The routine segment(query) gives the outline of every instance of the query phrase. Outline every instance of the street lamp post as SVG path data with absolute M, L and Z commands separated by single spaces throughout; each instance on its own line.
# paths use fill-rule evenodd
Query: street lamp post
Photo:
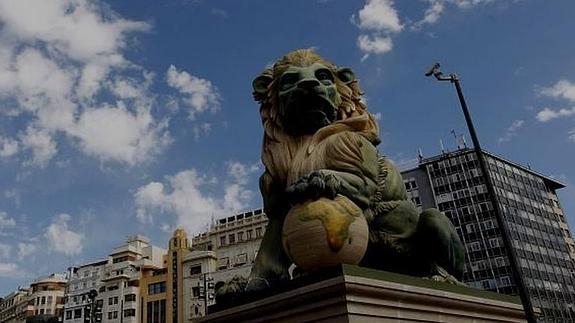
M 209 302 L 214 296 L 213 292 L 214 288 L 213 277 L 209 276 L 208 273 L 205 273 L 200 276 L 200 278 L 202 281 L 203 287 L 204 288 L 200 290 L 200 298 L 202 298 L 204 303 L 204 314 L 207 315 L 208 313 L 208 306 Z
M 95 303 L 95 298 L 97 297 L 98 293 L 95 289 L 93 289 L 88 292 L 88 297 L 90 301 L 90 311 L 89 316 L 90 314 L 89 321 L 91 323 L 95 322 L 94 321 Z
M 484 176 L 487 186 L 488 191 L 495 201 L 494 205 L 495 217 L 499 227 L 504 244 L 506 248 L 512 269 L 514 280 L 518 286 L 519 295 L 523 305 L 528 323 L 536 323 L 536 318 L 531 300 L 529 296 L 527 287 L 521 273 L 521 268 L 516 254 L 513 248 L 511 237 L 508 226 L 504 219 L 492 181 L 489 175 L 486 162 L 467 106 L 460 83 L 460 80 L 456 74 L 452 74 L 445 76 L 440 70 L 440 63 L 435 63 L 430 70 L 425 73 L 425 76 L 433 76 L 439 81 L 448 81 L 454 84 L 456 89 L 457 93 L 465 119 L 474 147 L 479 163 L 480 168 Z

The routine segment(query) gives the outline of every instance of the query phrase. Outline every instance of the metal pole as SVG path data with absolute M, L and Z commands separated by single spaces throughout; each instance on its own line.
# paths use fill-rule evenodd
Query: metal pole
M 486 182 L 488 191 L 495 203 L 494 208 L 496 220 L 499 226 L 504 245 L 506 246 L 507 252 L 513 272 L 513 276 L 518 288 L 520 298 L 522 302 L 528 323 L 536 323 L 536 318 L 531 300 L 526 286 L 521 273 L 521 269 L 518 258 L 513 248 L 511 236 L 497 197 L 495 189 L 488 171 L 486 162 L 466 103 L 461 87 L 459 78 L 454 74 L 450 74 L 450 81 L 455 84 L 456 91 L 463 111 L 469 132 L 474 146 L 474 150 L 477 156 L 478 161 Z
M 207 274 L 204 274 L 203 278 L 204 292 L 204 302 L 205 310 L 204 315 L 207 316 L 208 312 L 208 298 L 207 281 Z

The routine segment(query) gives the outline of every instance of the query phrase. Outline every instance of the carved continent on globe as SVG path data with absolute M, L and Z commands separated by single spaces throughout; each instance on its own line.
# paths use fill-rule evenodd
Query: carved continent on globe
M 287 214 L 283 227 L 282 240 L 284 248 L 288 255 L 297 266 L 307 271 L 311 271 L 340 264 L 358 264 L 363 257 L 367 248 L 369 235 L 368 226 L 361 209 L 345 196 L 339 195 L 333 199 L 323 198 L 313 201 L 308 201 L 295 205 Z

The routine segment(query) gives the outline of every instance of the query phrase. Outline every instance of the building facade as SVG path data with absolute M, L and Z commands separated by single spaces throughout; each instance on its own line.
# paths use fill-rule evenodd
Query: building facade
M 67 283 L 67 277 L 62 274 L 53 274 L 48 276 L 39 278 L 35 280 L 26 288 L 20 288 L 6 296 L 0 303 L 0 323 L 22 323 L 30 319 L 39 318 L 46 319 L 55 318 L 62 322 L 63 309 L 64 307 L 64 295 Z
M 563 211 L 559 203 L 556 190 L 563 188 L 563 184 L 549 177 L 490 153 L 483 151 L 489 174 L 482 174 L 475 152 L 468 148 L 421 160 L 417 168 L 402 172 L 408 195 L 421 208 L 436 207 L 450 218 L 466 248 L 464 282 L 478 288 L 509 294 L 517 293 L 508 256 L 508 252 L 514 252 L 519 259 L 522 275 L 528 287 L 529 296 L 534 306 L 542 310 L 542 322 L 564 322 L 575 321 L 575 246 Z M 513 241 L 512 249 L 507 249 L 503 244 L 494 209 L 498 204 Z M 489 176 L 495 188 L 496 196 L 490 196 L 484 176 Z
M 34 315 L 34 309 L 28 306 L 29 300 L 30 288 L 19 288 L 19 289 L 7 295 L 0 303 L 0 323 L 14 323 L 25 322 L 26 318 Z
M 151 245 L 149 239 L 141 235 L 129 236 L 126 243 L 114 249 L 107 259 L 71 269 L 72 278 L 67 290 L 64 314 L 64 322 L 85 322 L 93 318 L 94 322 L 111 322 L 134 323 L 141 322 L 140 315 L 140 280 L 142 276 L 142 268 L 162 268 L 165 250 Z M 91 291 L 95 291 L 93 300 L 88 296 Z
M 184 278 L 184 290 L 189 291 L 191 296 L 189 306 L 186 306 L 186 317 L 193 318 L 204 316 L 206 309 L 206 302 L 208 306 L 214 304 L 215 300 L 213 293 L 213 288 L 216 283 L 228 281 L 235 277 L 247 278 L 250 273 L 268 222 L 267 218 L 262 209 L 250 211 L 220 219 L 207 231 L 192 238 L 192 252 L 184 260 L 183 266 Z
M 65 275 L 59 274 L 54 274 L 47 277 L 43 277 L 36 280 L 30 285 L 31 291 L 29 298 L 28 306 L 30 307 L 31 303 L 35 315 L 46 317 L 55 316 L 61 321 L 64 307 L 64 297 L 66 286 L 68 281 Z
M 64 322 L 75 323 L 84 323 L 86 317 L 89 321 L 91 306 L 91 300 L 89 296 L 90 291 L 94 290 L 98 291 L 102 284 L 101 279 L 104 267 L 108 264 L 108 258 L 76 267 L 69 267 L 69 282 L 66 290 L 65 301 Z M 94 310 L 94 321 L 101 321 L 102 318 L 99 310 Z M 100 298 L 98 304 L 94 303 L 96 307 L 102 308 L 103 302 Z

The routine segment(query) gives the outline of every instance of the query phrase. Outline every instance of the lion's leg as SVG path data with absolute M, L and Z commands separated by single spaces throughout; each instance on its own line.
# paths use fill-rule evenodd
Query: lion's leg
M 277 218 L 270 218 L 253 267 L 251 272 L 246 290 L 251 291 L 263 289 L 272 286 L 281 281 L 290 279 L 288 269 L 292 262 L 283 250 L 282 239 L 282 233 L 283 219 Z
M 425 266 L 426 271 L 425 275 L 431 277 L 439 275 L 444 277 L 446 272 L 458 279 L 462 279 L 464 267 L 464 248 L 462 243 L 458 236 L 454 227 L 450 220 L 443 214 L 435 209 L 427 209 L 421 213 L 417 228 L 417 232 L 414 238 L 416 246 L 417 254 L 422 262 Z

